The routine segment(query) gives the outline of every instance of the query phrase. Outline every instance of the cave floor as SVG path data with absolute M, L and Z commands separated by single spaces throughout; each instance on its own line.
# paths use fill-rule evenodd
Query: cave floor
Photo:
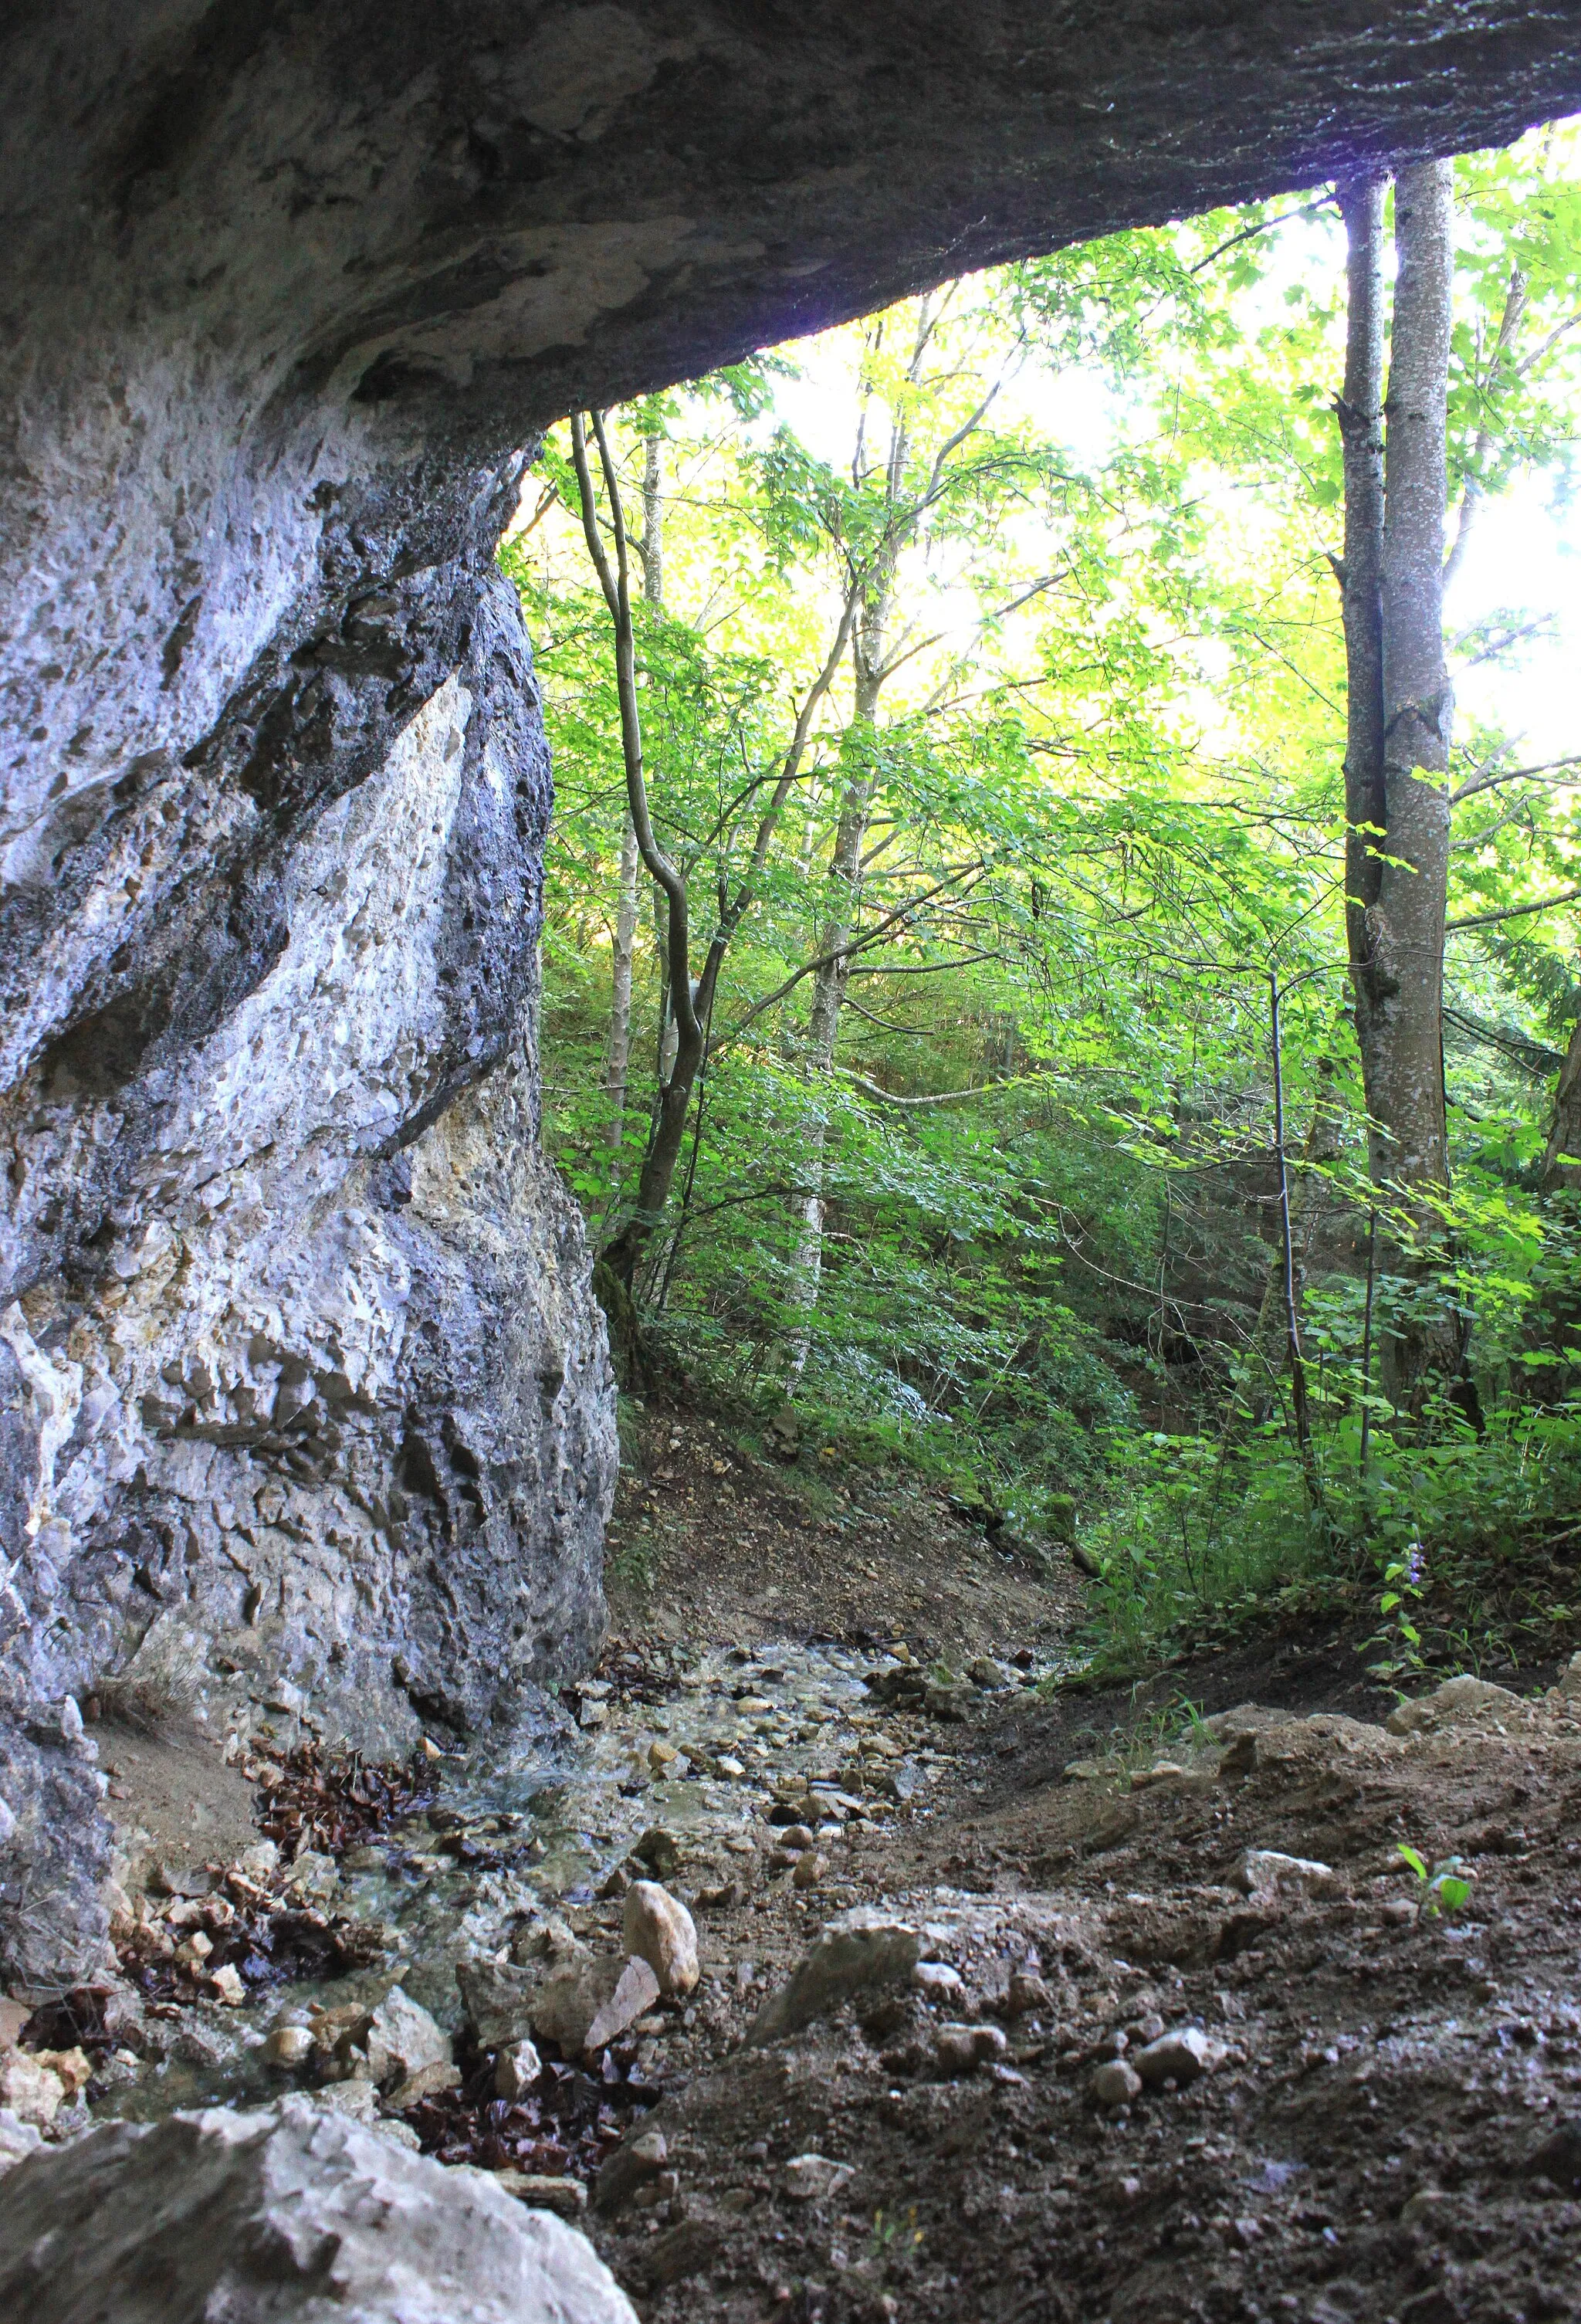
M 456 2034 L 466 2087 L 407 2106 L 405 2130 L 442 2155 L 592 2180 L 588 2232 L 648 2321 L 1011 2324 L 1296 2318 L 1307 2324 L 1512 2324 L 1581 2313 L 1581 1703 L 1481 1690 L 1395 1733 L 1348 1640 L 1313 1631 L 1205 1657 L 1170 1685 L 1105 1693 L 1062 1686 L 1081 1602 L 1074 1575 L 1043 1580 L 924 1492 L 887 1499 L 884 1478 L 790 1480 L 704 1421 L 661 1417 L 616 1514 L 609 1640 L 597 1674 L 563 1693 L 564 1721 L 502 1763 L 444 1748 L 427 1793 L 339 1858 L 308 1841 L 294 1896 L 328 1928 L 364 1932 L 361 1957 L 302 1982 L 266 1982 L 229 2012 L 174 1982 L 142 2060 L 106 2062 L 93 2111 L 152 2116 L 196 2101 L 253 2102 L 283 2086 L 262 2043 L 278 2024 L 401 1987 Z M 696 1914 L 703 1977 L 689 2000 L 663 2003 L 606 2052 L 597 2079 L 559 2073 L 581 2114 L 509 2115 L 460 2017 L 454 1966 L 555 1911 L 595 1950 L 618 1945 L 625 1880 L 656 1869 Z M 858 1904 L 905 1921 L 948 1977 L 863 1991 L 782 2042 L 754 2047 L 748 2029 L 828 1919 Z M 670 2172 L 618 2211 L 597 2208 L 597 2161 L 636 2126 L 664 2130 Z M 1183 2028 L 1200 2036 L 1177 2073 L 1141 2089 L 1096 2072 Z M 1437 1911 L 1400 1848 L 1434 1867 L 1454 1857 L 1469 1894 Z M 1259 1849 L 1328 1869 L 1248 1874 Z

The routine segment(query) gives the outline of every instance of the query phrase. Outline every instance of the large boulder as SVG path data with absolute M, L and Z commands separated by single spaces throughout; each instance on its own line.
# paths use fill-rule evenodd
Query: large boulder
M 637 2324 L 631 2307 L 585 2238 L 547 2212 L 526 2209 L 480 2171 L 448 2169 L 299 2098 L 272 2108 L 177 2115 L 157 2126 L 113 2123 L 69 2146 L 32 2152 L 0 2181 L 0 2313 L 38 2324 L 78 2324 L 94 2316 L 129 2324 Z

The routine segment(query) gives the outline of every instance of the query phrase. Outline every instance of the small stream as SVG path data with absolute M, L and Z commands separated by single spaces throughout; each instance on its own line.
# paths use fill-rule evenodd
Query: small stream
M 827 1844 L 853 1819 L 882 1829 L 903 1802 L 921 1803 L 958 1746 L 962 1729 L 882 1701 L 869 1687 L 875 1657 L 837 1646 L 787 1642 L 767 1650 L 718 1648 L 656 1661 L 626 1654 L 564 1694 L 561 1718 L 503 1756 L 459 1756 L 437 1761 L 432 1800 L 339 1861 L 308 1854 L 295 1866 L 294 1896 L 329 1915 L 366 1924 L 370 1964 L 343 1975 L 252 1987 L 238 2007 L 206 2001 L 162 2013 L 163 2058 L 109 2061 L 94 2113 L 147 2120 L 198 2103 L 260 2102 L 294 2083 L 262 2054 L 271 2027 L 308 2022 L 311 2008 L 378 2000 L 394 1981 L 452 2033 L 462 2024 L 456 1961 L 501 1953 L 517 1932 L 548 1913 L 590 1904 L 640 1845 L 649 1869 L 691 1897 L 722 1887 L 776 1844 L 769 1817 L 804 1824 Z M 1006 1674 L 1025 1686 L 1036 1683 L 1030 1672 Z

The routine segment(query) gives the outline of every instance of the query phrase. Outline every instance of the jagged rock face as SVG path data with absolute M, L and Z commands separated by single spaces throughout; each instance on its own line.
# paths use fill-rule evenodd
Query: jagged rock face
M 10 1575 L 0 1609 L 0 1914 L 14 1975 L 84 1965 L 106 1849 L 76 1697 L 110 1683 L 225 1720 L 279 1700 L 381 1748 L 426 1716 L 469 1725 L 525 1715 L 535 1683 L 586 1655 L 599 1626 L 598 1545 L 614 1465 L 608 1368 L 574 1216 L 538 1154 L 532 1010 L 539 861 L 550 788 L 525 638 L 491 563 L 535 429 L 577 401 L 613 399 L 992 260 L 1218 200 L 1310 183 L 1351 159 L 1484 143 L 1581 102 L 1577 0 L 1338 0 L 1322 10 L 1220 0 L 1210 10 L 1020 0 L 524 5 L 524 0 L 170 0 L 141 9 L 68 0 L 7 23 L 1 180 L 8 296 L 0 364 L 9 425 L 0 462 L 0 1520 Z
M 117 1051 L 91 1028 L 45 1048 L 12 1094 L 14 1231 L 32 1278 L 2 1320 L 14 1578 L 5 1613 L 8 1706 L 22 1723 L 0 1747 L 0 1792 L 21 1823 L 9 1855 L 10 1969 L 28 1979 L 92 1967 L 105 1850 L 88 1837 L 97 1787 L 74 1705 L 108 1680 L 152 1711 L 194 1710 L 220 1736 L 235 1719 L 308 1721 L 376 1753 L 409 1748 L 421 1715 L 465 1731 L 531 1715 L 536 1685 L 586 1662 L 602 1618 L 598 1570 L 614 1462 L 609 1366 L 574 1207 L 539 1155 L 533 1045 L 534 964 L 550 776 L 527 645 L 510 589 L 481 576 L 454 667 L 362 779 L 259 841 L 253 808 L 219 789 L 166 825 L 156 811 L 139 825 L 147 881 L 177 888 L 237 839 L 267 859 L 274 940 L 215 1006 L 188 947 L 164 969 L 200 996 L 186 1038 L 161 1027 L 116 1085 Z M 148 1007 L 156 935 L 131 998 Z

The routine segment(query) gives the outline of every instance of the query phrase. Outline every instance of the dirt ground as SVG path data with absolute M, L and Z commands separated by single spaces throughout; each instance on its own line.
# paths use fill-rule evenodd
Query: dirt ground
M 818 1832 L 804 1886 L 781 1801 L 727 1883 L 683 1858 L 670 1880 L 696 1913 L 703 1975 L 695 1994 L 643 2021 L 640 2078 L 661 2097 L 630 2135 L 663 2134 L 665 2169 L 619 2200 L 596 2179 L 586 2228 L 648 2323 L 1089 2324 L 1298 2319 L 1298 2324 L 1521 2324 L 1581 2313 L 1581 1693 L 1466 1684 L 1402 1720 L 1347 1636 L 1331 1628 L 1257 1640 L 1139 1688 L 1100 1693 L 1032 1681 L 1066 1661 L 1085 1586 L 1073 1572 L 1036 1573 L 914 1480 L 767 1458 L 720 1424 L 649 1411 L 642 1465 L 624 1482 L 611 1541 L 611 1637 L 602 1672 L 682 1668 L 688 1651 L 816 1638 L 860 1648 L 877 1670 L 902 1640 L 920 1663 L 999 1656 L 1013 1685 L 956 1691 L 951 1718 L 876 1692 L 848 1767 L 925 1766 L 919 1787 L 876 1794 Z M 864 1904 L 914 1931 L 929 1974 L 872 1983 L 785 2039 L 755 2043 L 752 2021 L 832 1917 Z M 131 1743 L 110 1745 L 130 1821 L 177 1833 L 185 1812 L 168 1757 L 143 1769 Z M 566 1915 L 593 1947 L 618 1942 L 620 1898 L 604 1890 Z M 1404 1846 L 1466 1886 L 1430 1893 L 1400 1852 Z M 232 1820 L 238 1802 L 198 1787 L 200 1806 Z M 1302 1860 L 1305 1870 L 1256 1866 L 1260 1849 Z
M 612 1629 L 670 1642 L 703 1637 L 749 1646 L 789 1635 L 869 1642 L 904 1637 L 919 1656 L 970 1655 L 1023 1646 L 1050 1655 L 1064 1648 L 1082 1600 L 1080 1577 L 1062 1563 L 1046 1579 L 952 1510 L 946 1495 L 891 1467 L 853 1470 L 806 1447 L 794 1464 L 779 1462 L 727 1424 L 649 1406 L 634 1461 L 624 1465 L 609 1535 L 607 1582 Z
M 593 2238 L 652 2321 L 907 2318 L 933 2324 L 1118 2324 L 1118 2319 L 1308 2319 L 1308 2324 L 1519 2324 L 1581 2311 L 1581 1702 L 1533 1709 L 1512 1694 L 1405 1737 L 1383 1728 L 1395 1700 L 1368 1680 L 1355 1641 L 1325 1632 L 1261 1640 L 1140 1689 L 985 1705 L 970 1729 L 932 1728 L 959 1752 L 941 1793 L 881 1834 L 848 1825 L 820 1895 L 774 1883 L 737 1908 L 702 1915 L 706 2000 L 666 2047 L 661 2126 L 679 2188 L 667 2201 L 593 2221 Z M 886 1524 L 858 1485 L 840 1531 L 813 1526 L 777 1484 L 724 1512 L 701 1478 L 712 1434 L 677 1422 L 669 1469 L 629 1490 L 662 1544 L 648 1604 L 745 1644 L 792 1619 L 832 1636 L 906 1635 L 918 1653 L 1057 1644 L 1080 1602 L 1077 1579 L 1045 1587 L 920 1496 Z M 910 1987 L 873 1993 L 771 2048 L 742 2040 L 765 1994 L 785 1977 L 829 1910 L 860 1897 L 910 1923 L 963 1986 L 938 2001 Z M 1094 2100 L 1097 2066 L 1182 2025 L 1202 2029 L 1211 2070 L 1114 2108 Z M 1329 1868 L 1317 1895 L 1242 1892 L 1250 1849 L 1273 1849 Z M 1427 1911 L 1402 1842 L 1432 1867 L 1457 1856 L 1471 1893 L 1460 1911 Z M 939 2059 L 941 2024 L 998 2029 L 1003 2052 L 964 2073 Z M 812 2153 L 851 2172 L 827 2198 L 793 2195 L 786 2165 Z M 615 1597 L 620 1625 L 639 1636 L 644 1600 L 632 1590 Z M 1180 1701 L 1208 1719 L 1181 1731 Z

